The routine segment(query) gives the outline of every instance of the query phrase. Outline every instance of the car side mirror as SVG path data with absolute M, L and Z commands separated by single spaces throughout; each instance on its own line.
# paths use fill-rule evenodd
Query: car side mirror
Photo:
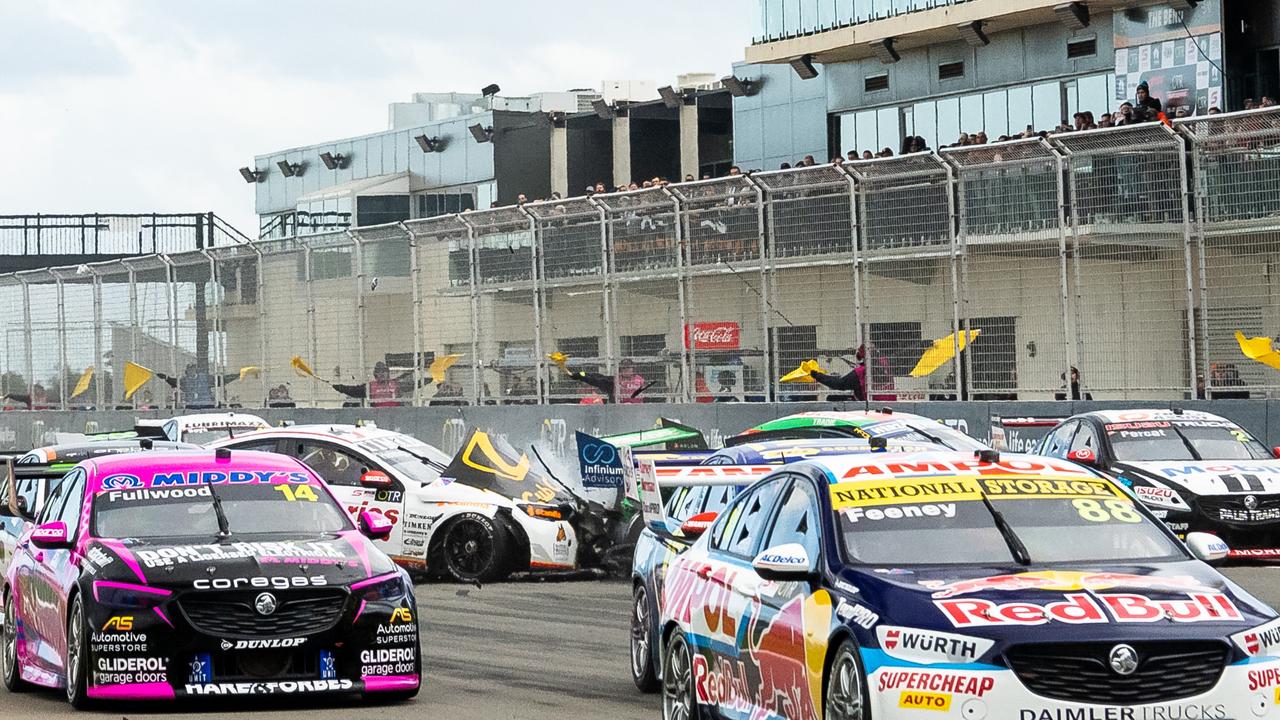
M 386 540 L 391 535 L 393 524 L 382 515 L 373 513 L 369 511 L 364 511 L 359 515 L 358 524 L 361 534 L 373 540 Z
M 803 545 L 796 543 L 788 543 L 763 550 L 752 560 L 752 567 L 762 579 L 781 581 L 808 579 L 814 572 L 812 561 Z
M 1205 562 L 1213 562 L 1227 557 L 1230 551 L 1229 546 L 1220 538 L 1213 534 L 1198 532 L 1193 532 L 1186 535 L 1185 544 L 1195 558 Z
M 361 486 L 368 488 L 381 489 L 390 487 L 393 483 L 392 478 L 384 472 L 380 471 L 367 471 L 361 474 L 360 481 Z
M 715 521 L 718 517 L 718 512 L 713 511 L 709 511 L 694 515 L 686 520 L 680 527 L 680 533 L 685 537 L 691 539 L 695 539 L 701 536 Z
M 1077 463 L 1091 467 L 1096 467 L 1098 463 L 1098 459 L 1096 454 L 1092 449 L 1086 448 L 1070 451 L 1067 456 L 1067 459 Z
M 32 532 L 30 539 L 35 546 L 44 549 L 60 549 L 69 548 L 71 544 L 67 526 L 62 520 L 37 526 Z

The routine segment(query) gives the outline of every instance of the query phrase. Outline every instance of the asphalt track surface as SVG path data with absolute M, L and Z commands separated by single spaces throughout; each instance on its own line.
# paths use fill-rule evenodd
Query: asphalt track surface
M 42 720 L 91 717 L 160 719 L 181 717 L 330 720 L 360 718 L 384 720 L 573 720 L 581 718 L 608 718 L 612 720 L 654 720 L 662 715 L 657 696 L 640 694 L 631 683 L 627 661 L 630 586 L 620 581 L 577 581 L 573 582 L 512 582 L 477 588 L 447 585 L 419 585 L 417 593 L 423 630 L 425 686 L 417 699 L 405 703 L 370 706 L 358 701 L 288 702 L 231 702 L 106 708 L 100 712 L 76 713 L 55 692 L 39 691 L 14 696 L 0 689 L 0 718 Z M 1229 568 L 1226 574 L 1273 606 L 1280 605 L 1280 567 Z

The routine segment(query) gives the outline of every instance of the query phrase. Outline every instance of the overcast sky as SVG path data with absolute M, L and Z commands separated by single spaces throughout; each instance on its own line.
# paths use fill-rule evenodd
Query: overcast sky
M 205 0 L 0 0 L 0 124 L 5 170 L 0 176 L 0 214 L 83 212 L 215 211 L 252 236 L 256 231 L 252 190 L 236 172 L 256 154 L 386 129 L 388 104 L 422 91 L 475 91 L 492 81 L 510 95 L 599 85 L 602 79 L 651 79 L 663 86 L 683 72 L 704 71 L 725 75 L 750 39 L 753 0 L 496 0 L 464 2 L 427 0 Z

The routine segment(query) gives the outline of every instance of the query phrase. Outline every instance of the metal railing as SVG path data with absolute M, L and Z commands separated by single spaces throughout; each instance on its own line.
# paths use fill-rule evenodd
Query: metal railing
M 1266 110 L 1062 135 L 860 162 L 794 169 L 548 202 L 123 261 L 0 275 L 0 392 L 27 395 L 39 383 L 47 406 L 189 405 L 189 388 L 208 386 L 219 405 L 513 404 L 597 401 L 598 395 L 547 357 L 563 352 L 568 370 L 614 375 L 626 364 L 644 381 L 640 400 L 686 402 L 826 399 L 837 395 L 816 384 L 778 382 L 803 360 L 815 359 L 829 373 L 849 373 L 862 347 L 872 400 L 1045 399 L 1071 395 L 1068 379 L 1076 368 L 1083 400 L 1274 396 L 1280 391 L 1280 372 L 1244 356 L 1234 336 L 1275 336 L 1280 325 L 1280 112 Z M 930 373 L 912 372 L 933 341 L 980 330 L 963 353 L 944 353 Z M 184 381 L 152 380 L 126 402 L 122 375 L 127 361 Z M 97 371 L 91 390 L 71 399 L 68 389 L 91 365 Z M 456 360 L 433 382 L 432 363 L 454 355 Z

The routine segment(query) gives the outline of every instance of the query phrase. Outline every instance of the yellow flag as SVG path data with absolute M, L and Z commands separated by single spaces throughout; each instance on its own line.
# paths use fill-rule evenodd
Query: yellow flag
M 1280 369 L 1280 354 L 1274 350 L 1272 338 L 1262 337 L 1246 338 L 1242 332 L 1236 330 L 1235 337 L 1243 354 L 1250 359 L 1276 369 Z
M 147 382 L 154 376 L 153 371 L 140 365 L 130 362 L 126 362 L 124 370 L 124 384 L 125 392 L 124 399 L 128 400 Z
M 779 382 L 796 383 L 811 383 L 816 382 L 812 376 L 811 372 L 824 372 L 816 359 L 802 361 L 797 369 L 781 377 Z
M 300 356 L 294 356 L 291 360 L 291 366 L 300 374 L 311 377 L 316 377 L 314 372 L 307 362 L 303 360 Z
M 446 371 L 462 356 L 459 354 L 452 354 L 438 357 L 434 359 L 429 368 L 429 372 L 434 383 L 439 384 L 444 382 Z
M 560 367 L 564 367 L 569 357 L 562 352 L 557 351 L 548 355 L 547 357 Z
M 972 330 L 967 332 L 954 333 L 945 337 L 933 341 L 931 345 L 922 355 L 916 366 L 910 373 L 910 377 L 924 377 L 934 372 L 955 357 L 957 350 L 963 351 L 967 345 L 980 335 L 981 330 Z
M 257 366 L 247 366 L 241 368 L 239 372 L 239 380 L 243 381 L 249 377 L 260 377 L 261 368 Z
M 90 366 L 84 372 L 78 381 L 69 398 L 74 398 L 86 392 L 90 385 L 95 371 L 94 367 Z

